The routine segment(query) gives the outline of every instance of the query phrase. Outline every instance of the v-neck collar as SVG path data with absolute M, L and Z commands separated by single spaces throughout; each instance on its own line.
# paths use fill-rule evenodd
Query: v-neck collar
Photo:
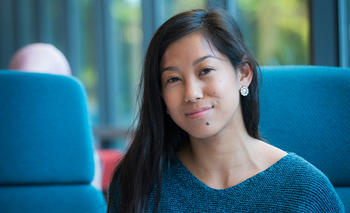
M 228 192 L 234 190 L 239 190 L 243 188 L 261 177 L 262 177 L 270 173 L 273 173 L 279 166 L 279 165 L 284 163 L 289 158 L 296 154 L 294 153 L 289 153 L 283 157 L 279 160 L 266 169 L 256 174 L 237 184 L 224 189 L 216 189 L 208 186 L 200 180 L 188 170 L 180 160 L 177 156 L 175 159 L 175 171 L 177 175 L 184 179 L 185 184 L 189 184 L 188 187 L 198 187 L 203 189 L 207 191 L 216 192 Z

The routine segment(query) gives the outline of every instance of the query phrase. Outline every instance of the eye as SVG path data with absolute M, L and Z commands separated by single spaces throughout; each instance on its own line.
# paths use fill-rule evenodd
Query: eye
M 201 72 L 200 70 L 199 75 L 205 75 L 212 71 L 214 69 L 210 68 L 203 68 L 205 69 L 201 69 Z
M 177 81 L 181 79 L 177 77 L 172 77 L 170 78 L 165 82 L 170 83 L 172 83 Z

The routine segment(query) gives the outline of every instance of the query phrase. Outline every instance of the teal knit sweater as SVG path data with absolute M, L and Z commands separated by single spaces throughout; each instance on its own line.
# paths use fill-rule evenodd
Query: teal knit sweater
M 344 207 L 334 188 L 326 176 L 319 170 L 302 158 L 293 153 L 290 153 L 267 169 L 237 185 L 224 189 L 214 189 L 207 186 L 188 171 L 180 161 L 176 159 L 169 169 L 165 172 L 162 180 L 160 201 L 159 203 L 158 212 L 264 212 L 345 212 Z M 156 193 L 152 192 L 148 212 L 152 212 Z

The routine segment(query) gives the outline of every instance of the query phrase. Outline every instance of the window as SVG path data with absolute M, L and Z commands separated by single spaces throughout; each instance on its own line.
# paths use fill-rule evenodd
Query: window
M 174 15 L 179 13 L 182 12 L 193 9 L 205 9 L 206 7 L 206 1 L 204 0 L 190 0 L 192 1 L 184 0 L 164 0 L 163 2 L 161 16 L 161 21 L 162 23 Z
M 99 122 L 99 111 L 98 86 L 98 73 L 97 66 L 95 58 L 94 34 L 94 27 L 92 23 L 94 23 L 94 8 L 91 0 L 79 0 L 80 20 L 81 36 L 79 39 L 80 43 L 81 61 L 80 69 L 82 70 L 76 75 L 83 83 L 87 91 L 90 115 L 92 123 L 95 124 Z
M 308 1 L 302 0 L 290 0 L 286 1 L 266 0 L 262 1 L 256 0 L 236 0 L 236 10 L 233 12 L 233 16 L 236 11 L 236 18 L 244 36 L 248 47 L 256 58 L 260 65 L 276 65 L 299 64 L 310 64 L 310 41 L 308 5 Z
M 350 10 L 350 4 L 348 0 L 339 0 L 338 3 L 338 13 L 339 19 L 338 17 L 339 25 L 339 48 L 340 66 L 345 67 L 349 67 L 350 63 L 350 56 L 349 52 L 350 48 L 350 14 L 349 16 Z
M 141 21 L 142 13 L 140 0 L 113 0 L 107 7 L 106 12 L 110 13 L 112 18 L 111 21 L 112 26 L 110 32 L 111 34 L 107 36 L 109 44 L 105 45 L 111 45 L 109 52 L 113 55 L 110 59 L 111 67 L 107 74 L 111 79 L 108 83 L 108 93 L 110 93 L 110 100 L 107 104 L 115 103 L 110 106 L 111 110 L 111 118 L 109 125 L 116 126 L 122 128 L 128 128 L 131 124 L 133 119 L 134 109 L 137 107 L 135 101 L 140 73 L 142 69 L 142 47 L 143 35 Z

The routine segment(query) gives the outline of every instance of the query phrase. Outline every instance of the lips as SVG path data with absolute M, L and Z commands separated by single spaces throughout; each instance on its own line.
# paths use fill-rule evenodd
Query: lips
M 186 116 L 193 119 L 200 118 L 204 117 L 206 114 L 210 112 L 213 107 L 214 106 L 205 106 L 207 107 L 203 107 L 197 108 L 187 113 L 185 113 Z

